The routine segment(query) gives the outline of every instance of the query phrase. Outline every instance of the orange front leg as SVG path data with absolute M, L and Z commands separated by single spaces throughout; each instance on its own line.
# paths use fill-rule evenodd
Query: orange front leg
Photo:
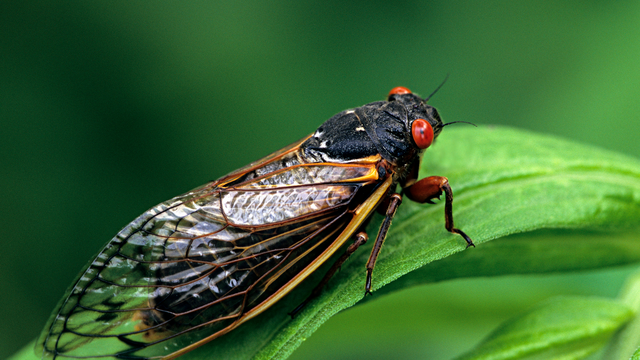
M 452 209 L 453 193 L 446 177 L 436 176 L 431 176 L 418 181 L 412 185 L 404 189 L 404 191 L 407 197 L 412 200 L 419 203 L 433 203 L 431 200 L 435 198 L 439 198 L 444 190 L 445 196 L 445 228 L 450 232 L 461 235 L 467 243 L 467 248 L 471 246 L 475 246 L 471 239 L 461 230 L 454 227 Z

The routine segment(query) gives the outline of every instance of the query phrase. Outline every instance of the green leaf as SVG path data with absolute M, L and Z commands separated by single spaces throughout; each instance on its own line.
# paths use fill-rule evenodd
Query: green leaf
M 606 267 L 640 261 L 640 247 L 637 240 L 640 211 L 640 161 L 623 155 L 547 136 L 501 127 L 475 127 L 446 128 L 433 147 L 426 151 L 421 176 L 434 175 L 447 176 L 454 191 L 453 213 L 456 225 L 472 237 L 478 248 L 465 249 L 466 244 L 460 236 L 448 233 L 444 228 L 443 205 L 419 205 L 405 199 L 396 216 L 373 273 L 374 290 L 399 279 L 367 299 L 374 299 L 382 293 L 412 285 L 459 277 L 503 275 L 517 273 L 565 271 Z M 365 265 L 371 242 L 365 248 L 358 250 L 326 287 L 322 295 L 311 303 L 292 321 L 287 314 L 307 296 L 330 264 L 325 265 L 293 292 L 264 313 L 228 334 L 188 354 L 183 358 L 200 359 L 220 358 L 231 359 L 284 359 L 290 354 L 323 323 L 336 313 L 361 301 L 364 294 Z M 368 230 L 373 239 L 381 217 L 377 215 Z M 534 231 L 529 235 L 511 235 Z
M 543 303 L 521 316 L 506 323 L 486 338 L 476 349 L 458 358 L 458 360 L 556 359 L 581 359 L 601 348 L 615 331 L 633 316 L 633 311 L 622 303 L 612 300 L 592 298 L 567 297 L 553 299 Z
M 617 333 L 605 352 L 605 356 L 602 360 L 626 360 L 636 350 L 633 359 L 636 359 L 640 354 L 637 349 L 640 344 L 640 271 L 628 277 L 618 299 L 630 308 L 635 312 L 635 316 L 623 330 Z

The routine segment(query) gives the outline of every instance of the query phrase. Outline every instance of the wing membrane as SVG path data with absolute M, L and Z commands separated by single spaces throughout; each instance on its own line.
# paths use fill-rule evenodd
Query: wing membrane
M 277 158 L 270 165 L 270 172 L 258 167 L 246 174 L 234 175 L 233 185 L 229 186 L 216 182 L 156 206 L 136 219 L 113 238 L 82 274 L 50 320 L 39 341 L 43 358 L 125 357 L 142 358 L 164 356 L 210 336 L 230 330 L 248 313 L 262 304 L 334 244 L 354 217 L 350 202 L 369 180 L 377 176 L 374 166 L 366 164 L 359 168 L 313 165 L 314 176 L 323 180 L 304 185 L 306 178 L 300 178 L 308 170 L 291 160 L 296 153 L 283 153 L 287 161 Z M 349 182 L 335 182 L 338 178 Z

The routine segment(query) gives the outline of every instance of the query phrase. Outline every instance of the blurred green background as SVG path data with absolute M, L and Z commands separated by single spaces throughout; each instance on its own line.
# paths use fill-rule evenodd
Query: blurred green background
M 5 358 L 35 338 L 73 277 L 117 231 L 149 207 L 213 179 L 307 135 L 335 112 L 384 98 L 391 88 L 400 85 L 426 96 L 450 73 L 450 79 L 431 101 L 446 121 L 469 121 L 479 124 L 502 124 L 552 134 L 640 157 L 640 1 L 519 2 L 505 1 L 482 2 L 448 1 L 361 2 L 327 1 L 318 2 L 88 1 L 45 2 L 3 1 L 0 5 L 0 210 L 5 228 L 0 255 L 0 358 Z M 538 301 L 558 293 L 615 295 L 630 268 L 569 275 L 463 280 L 410 289 L 374 300 L 334 317 L 296 352 L 293 358 L 448 358 L 469 349 L 499 322 Z

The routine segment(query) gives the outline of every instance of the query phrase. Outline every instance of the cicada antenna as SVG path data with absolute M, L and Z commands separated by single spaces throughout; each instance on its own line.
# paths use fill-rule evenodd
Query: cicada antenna
M 454 122 L 449 122 L 442 125 L 439 127 L 441 128 L 445 126 L 450 125 L 456 123 L 464 123 L 472 125 L 476 127 L 477 127 L 477 125 L 473 123 L 464 121 L 452 121 Z
M 429 96 L 424 99 L 425 104 L 435 93 L 439 91 L 439 90 L 446 82 L 448 80 L 449 74 L 447 73 L 444 80 L 442 82 Z

